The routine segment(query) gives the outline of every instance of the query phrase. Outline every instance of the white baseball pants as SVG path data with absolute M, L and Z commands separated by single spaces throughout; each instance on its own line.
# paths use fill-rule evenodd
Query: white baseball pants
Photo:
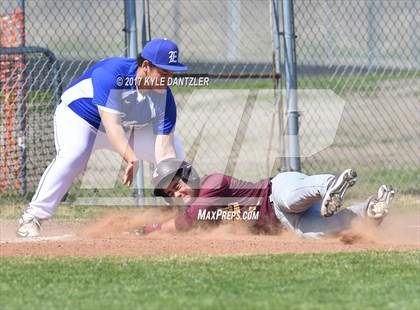
M 40 219 L 46 219 L 52 216 L 62 199 L 69 189 L 77 176 L 84 170 L 93 151 L 97 149 L 113 149 L 105 133 L 97 130 L 76 114 L 65 104 L 61 103 L 57 108 L 54 115 L 54 123 L 55 145 L 57 154 L 43 174 L 38 186 L 37 190 L 23 216 L 24 218 L 36 217 Z M 135 153 L 139 159 L 145 160 L 151 162 L 155 161 L 154 154 L 155 136 L 151 125 L 141 128 L 135 129 L 133 145 Z M 174 144 L 178 158 L 184 158 L 185 154 L 180 140 L 174 137 Z

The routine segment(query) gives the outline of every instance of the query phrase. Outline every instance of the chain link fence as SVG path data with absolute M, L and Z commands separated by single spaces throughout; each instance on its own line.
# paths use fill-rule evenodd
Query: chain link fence
M 151 22 L 149 31 L 152 37 L 170 37 L 180 44 L 182 56 L 190 64 L 191 72 L 211 76 L 209 87 L 204 89 L 184 89 L 176 94 L 179 115 L 177 133 L 183 142 L 187 151 L 187 158 L 193 161 L 200 174 L 211 173 L 215 171 L 230 173 L 238 177 L 254 179 L 263 178 L 270 174 L 275 158 L 278 154 L 276 115 L 272 75 L 273 68 L 272 15 L 271 1 L 259 1 L 217 0 L 215 1 L 154 1 L 150 3 L 149 15 Z
M 412 193 L 417 191 L 419 168 L 418 116 L 420 75 L 419 54 L 419 1 L 408 1 L 302 1 L 294 1 L 298 87 L 302 92 L 300 110 L 300 141 L 303 171 L 307 173 L 338 172 L 349 166 L 358 169 L 365 190 L 370 190 L 384 182 L 395 184 L 403 192 Z M 166 37 L 176 42 L 180 49 L 181 61 L 189 65 L 191 74 L 205 74 L 211 77 L 209 87 L 173 87 L 178 109 L 176 134 L 183 142 L 188 159 L 193 161 L 200 174 L 218 171 L 253 180 L 263 178 L 276 172 L 283 164 L 283 149 L 278 127 L 284 128 L 281 100 L 283 95 L 276 90 L 281 81 L 273 77 L 275 53 L 273 41 L 273 1 L 220 0 L 208 1 L 136 1 L 139 42 L 145 42 L 151 38 Z M 15 80 L 2 76 L 0 108 L 1 112 L 0 195 L 30 199 L 44 170 L 54 156 L 53 112 L 63 88 L 78 77 L 91 65 L 102 58 L 126 55 L 124 1 L 25 1 L 23 45 L 18 39 L 19 34 L 13 20 L 19 1 L 5 0 L 0 5 L 2 20 L 2 48 L 29 48 L 24 54 L 1 54 L 3 64 L 25 81 L 24 91 L 15 98 L 7 97 L 6 83 L 17 85 Z M 84 188 L 80 179 L 70 191 L 70 200 L 82 197 L 124 197 L 132 195 L 132 191 L 117 184 L 111 188 Z M 19 131 L 6 128 L 21 128 L 22 124 L 17 108 L 23 101 L 25 110 L 26 168 L 23 173 L 17 166 Z M 109 155 L 97 153 L 94 158 L 97 163 L 90 177 L 99 181 L 110 177 L 106 174 Z M 330 132 L 332 145 L 325 146 L 313 124 L 328 123 L 329 117 L 331 123 L 337 123 Z M 343 101 L 343 108 L 332 116 L 323 104 L 332 93 Z M 317 97 L 320 109 L 305 109 Z M 328 96 L 311 95 L 316 89 L 330 92 Z M 26 177 L 26 189 L 19 188 L 19 177 Z M 149 170 L 145 169 L 146 185 L 150 179 Z
M 0 110 L 1 114 L 0 124 L 1 128 L 0 152 L 0 197 L 8 196 L 18 200 L 21 198 L 30 199 L 36 188 L 42 174 L 55 155 L 53 117 L 55 106 L 59 103 L 62 90 L 85 71 L 91 65 L 100 59 L 111 56 L 125 56 L 124 21 L 124 5 L 119 1 L 39 1 L 27 1 L 7 0 L 0 3 L 1 26 L 1 58 L 2 70 Z M 18 129 L 23 127 L 23 132 Z
M 359 181 L 366 184 L 365 189 L 370 190 L 381 183 L 392 183 L 403 193 L 418 193 L 420 165 L 419 159 L 420 149 L 419 137 L 420 71 L 420 2 L 415 0 L 397 1 L 378 1 L 374 0 L 356 1 L 297 1 L 295 3 L 296 52 L 297 56 L 299 89 L 313 88 L 330 89 L 342 99 L 345 103 L 340 122 L 332 145 L 312 156 L 304 157 L 302 163 L 303 169 L 310 173 L 326 171 L 339 171 L 346 167 L 355 167 L 359 172 Z M 301 132 L 301 144 L 307 149 L 316 148 L 320 142 L 318 136 L 309 131 L 310 127 L 303 124 L 300 128 Z M 315 123 L 325 116 L 315 111 L 307 116 L 303 110 L 300 122 Z
M 194 161 L 201 174 L 217 171 L 228 172 L 239 176 L 257 179 L 267 176 L 269 165 L 261 160 L 261 155 L 267 152 L 267 143 L 262 143 L 264 149 L 252 142 L 255 136 L 267 137 L 270 133 L 275 138 L 273 119 L 275 115 L 271 74 L 273 57 L 269 1 L 253 2 L 233 1 L 136 1 L 137 11 L 137 25 L 141 43 L 156 37 L 167 37 L 177 42 L 180 48 L 182 61 L 189 65 L 192 74 L 205 74 L 211 76 L 211 87 L 200 89 L 173 87 L 178 109 L 177 134 L 183 142 L 188 158 Z M 22 72 L 14 71 L 12 75 L 24 78 L 25 98 L 13 99 L 13 105 L 24 105 L 25 115 L 20 120 L 14 112 L 14 126 L 8 123 L 13 140 L 18 140 L 19 131 L 15 130 L 17 125 L 24 120 L 26 144 L 25 191 L 14 184 L 19 172 L 11 174 L 11 168 L 24 169 L 16 163 L 17 151 L 13 146 L 13 156 L 3 156 L 2 185 L 2 195 L 17 197 L 22 194 L 27 198 L 31 197 L 44 170 L 55 155 L 53 125 L 53 113 L 63 89 L 95 62 L 106 57 L 126 55 L 124 1 L 24 1 L 24 42 L 20 44 L 2 44 L 2 58 L 24 56 L 24 68 Z M 111 188 L 83 188 L 83 182 L 80 178 L 70 191 L 70 197 L 130 196 L 133 192 L 118 185 Z M 98 185 L 111 176 L 107 175 L 108 154 L 99 152 L 94 155 L 94 171 L 90 170 L 89 180 L 97 180 Z M 253 96 L 255 110 L 246 109 L 249 89 L 268 88 L 269 94 L 260 98 L 263 105 L 255 104 L 257 95 Z M 3 1 L 0 6 L 2 19 L 12 19 L 22 1 Z M 14 24 L 10 23 L 1 29 L 8 41 L 14 34 Z M 149 184 L 150 172 L 145 168 L 146 184 Z M 14 55 L 9 52 L 12 47 L 18 49 Z M 259 122 L 262 116 L 267 120 L 266 124 Z M 252 140 L 248 139 L 246 131 L 253 135 Z M 1 107 L 3 113 L 6 106 L 3 101 Z M 2 146 L 12 142 L 2 140 Z M 247 168 L 250 163 L 254 165 L 254 169 Z M 2 83 L 2 93 L 7 90 Z M 7 83 L 15 83 L 10 77 Z M 277 151 L 273 149 L 272 154 L 277 155 Z M 57 72 L 60 80 L 57 85 Z M 238 127 L 242 128 L 237 135 Z M 2 133 L 8 131 L 2 128 Z

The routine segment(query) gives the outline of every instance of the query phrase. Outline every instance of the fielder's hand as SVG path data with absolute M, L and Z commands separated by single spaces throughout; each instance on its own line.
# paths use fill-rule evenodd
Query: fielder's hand
M 129 162 L 125 171 L 125 173 L 123 179 L 123 184 L 129 186 L 131 186 L 133 179 L 137 172 L 138 168 L 139 161 L 138 160 L 134 160 L 134 161 Z

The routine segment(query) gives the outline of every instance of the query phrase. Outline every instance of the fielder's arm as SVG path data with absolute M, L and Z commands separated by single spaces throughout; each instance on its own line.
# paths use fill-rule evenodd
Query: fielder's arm
M 121 124 L 121 117 L 119 113 L 115 113 L 104 111 L 100 109 L 99 110 L 102 123 L 105 127 L 106 133 L 111 143 L 114 148 L 123 158 L 128 164 L 124 176 L 123 183 L 130 186 L 135 175 L 138 167 L 138 160 L 133 149 L 129 144 L 129 142 L 126 137 L 124 130 Z
M 176 158 L 176 153 L 175 148 L 173 142 L 173 134 L 171 133 L 167 135 L 158 135 L 156 136 L 155 145 L 155 155 L 156 163 L 158 163 L 163 160 L 169 158 Z

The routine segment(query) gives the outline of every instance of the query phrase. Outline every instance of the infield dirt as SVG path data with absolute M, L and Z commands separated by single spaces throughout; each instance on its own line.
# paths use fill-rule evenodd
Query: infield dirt
M 338 252 L 346 252 L 370 250 L 389 251 L 399 251 L 420 249 L 420 212 L 416 210 L 408 212 L 394 212 L 378 227 L 359 224 L 353 225 L 352 229 L 344 232 L 339 235 L 319 240 L 305 240 L 285 230 L 276 235 L 253 235 L 244 226 L 236 225 L 224 225 L 211 229 L 197 229 L 187 233 L 178 233 L 174 234 L 156 233 L 145 236 L 140 236 L 128 233 L 134 229 L 146 223 L 161 221 L 172 217 L 174 213 L 151 209 L 134 213 L 120 214 L 109 214 L 95 221 L 67 221 L 63 222 L 51 220 L 43 223 L 42 230 L 42 237 L 30 239 L 19 239 L 14 236 L 16 221 L 0 221 L 0 256 L 147 256 L 198 255 L 202 254 L 219 255 L 293 253 Z

